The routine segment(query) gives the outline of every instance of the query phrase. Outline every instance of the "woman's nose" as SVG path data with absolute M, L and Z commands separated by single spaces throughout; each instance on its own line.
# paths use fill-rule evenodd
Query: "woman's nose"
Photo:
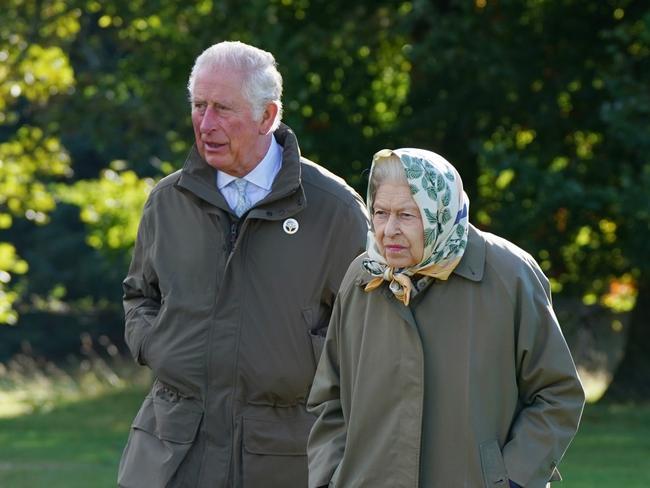
M 389 236 L 391 236 L 396 235 L 400 233 L 399 222 L 397 216 L 391 214 L 388 219 L 387 223 L 386 224 L 385 231 L 384 233 Z

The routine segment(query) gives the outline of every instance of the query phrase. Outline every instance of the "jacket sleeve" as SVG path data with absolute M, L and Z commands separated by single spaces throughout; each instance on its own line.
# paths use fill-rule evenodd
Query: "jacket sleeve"
M 515 302 L 516 330 L 516 358 L 519 401 L 522 407 L 511 426 L 509 439 L 503 449 L 503 455 L 509 477 L 518 484 L 528 488 L 544 487 L 547 482 L 561 479 L 556 468 L 577 430 L 585 400 L 584 392 L 569 350 L 552 307 L 549 282 L 535 262 L 529 263 L 529 277 L 521 280 Z
M 307 404 L 307 409 L 318 417 L 313 426 L 308 440 L 307 451 L 309 467 L 309 488 L 315 488 L 328 485 L 337 467 L 342 459 L 345 447 L 347 429 L 343 413 L 340 392 L 339 353 L 339 333 L 340 307 L 339 300 L 337 297 L 328 330 L 323 352 L 319 362 Z
M 366 244 L 369 227 L 369 221 L 366 208 L 359 196 L 355 194 L 341 215 L 337 222 L 332 223 L 340 228 L 335 232 L 334 255 L 331 260 L 331 264 L 328 281 L 328 287 L 332 292 L 332 302 L 338 291 L 341 283 L 351 262 L 358 256 L 365 251 Z
M 148 201 L 145 206 L 139 228 L 132 258 L 128 273 L 123 282 L 123 303 L 125 314 L 125 340 L 135 360 L 140 364 L 147 364 L 143 352 L 143 345 L 147 336 L 154 324 L 161 306 L 161 297 L 158 285 L 158 280 L 150 258 L 153 240 L 153 233 L 150 228 L 149 219 L 150 206 Z

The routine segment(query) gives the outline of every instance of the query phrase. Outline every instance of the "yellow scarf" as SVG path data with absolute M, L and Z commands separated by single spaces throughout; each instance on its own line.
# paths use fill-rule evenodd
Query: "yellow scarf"
M 389 287 L 397 299 L 401 301 L 405 306 L 409 306 L 411 294 L 413 286 L 411 279 L 408 275 L 400 272 L 395 273 L 394 267 L 387 267 L 383 276 L 374 278 L 365 286 L 364 290 L 368 292 L 377 288 L 385 281 L 389 281 Z M 447 262 L 443 265 L 433 264 L 417 271 L 417 274 L 431 277 L 436 279 L 447 280 L 449 276 L 460 260 L 459 256 L 456 260 Z

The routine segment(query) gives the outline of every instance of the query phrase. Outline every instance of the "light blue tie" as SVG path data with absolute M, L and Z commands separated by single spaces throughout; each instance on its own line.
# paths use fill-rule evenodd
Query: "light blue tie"
M 237 201 L 234 209 L 233 209 L 237 216 L 240 217 L 249 209 L 251 205 L 246 190 L 248 185 L 248 181 L 242 178 L 238 178 L 233 181 L 237 194 Z

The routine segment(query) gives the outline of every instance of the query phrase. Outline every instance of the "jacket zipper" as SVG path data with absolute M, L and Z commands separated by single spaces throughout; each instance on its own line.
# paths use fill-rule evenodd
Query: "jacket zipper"
M 232 253 L 233 250 L 237 239 L 238 229 L 238 223 L 239 222 L 235 221 L 230 223 L 230 252 Z

